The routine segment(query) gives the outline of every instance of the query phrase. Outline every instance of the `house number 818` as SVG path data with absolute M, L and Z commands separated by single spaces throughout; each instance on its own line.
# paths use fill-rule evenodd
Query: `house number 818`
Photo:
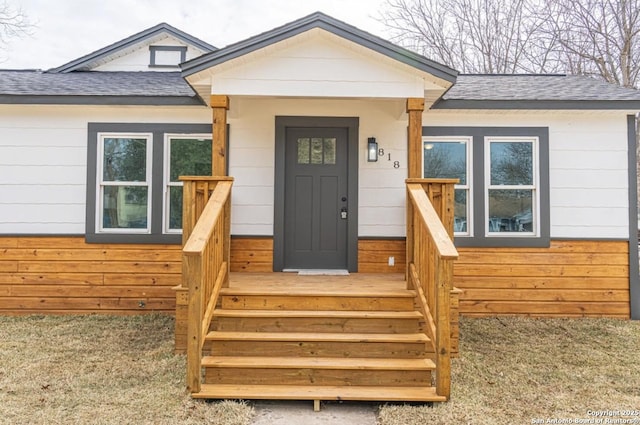
M 384 156 L 385 154 L 385 152 L 383 148 L 379 148 L 378 152 L 378 156 Z M 394 161 L 393 163 L 393 167 L 396 169 L 400 168 L 400 164 L 399 161 Z M 392 161 L 391 157 L 391 153 L 388 153 L 387 155 L 388 161 Z

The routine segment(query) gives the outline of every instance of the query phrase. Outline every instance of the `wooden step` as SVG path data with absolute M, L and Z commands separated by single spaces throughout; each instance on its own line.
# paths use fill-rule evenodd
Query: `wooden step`
M 321 283 L 311 286 L 300 285 L 270 286 L 267 290 L 259 287 L 233 287 L 221 288 L 220 293 L 221 296 L 258 296 L 262 295 L 307 296 L 344 297 L 361 297 L 368 298 L 373 296 L 378 297 L 404 297 L 413 298 L 416 294 L 414 290 L 402 288 L 377 288 L 357 287 L 341 288 L 329 285 L 324 285 Z
M 243 293 L 237 289 L 230 291 L 221 291 L 220 300 L 222 309 L 274 310 L 326 310 L 381 311 L 409 311 L 414 310 L 415 292 L 406 290 L 387 294 L 358 294 L 348 293 L 340 294 L 335 292 L 302 294 L 294 293 Z
M 209 333 L 206 338 L 205 351 L 210 350 L 210 354 L 216 356 L 247 356 L 298 357 L 343 357 L 394 358 L 423 358 L 427 356 L 432 346 L 430 339 L 422 333 L 402 334 L 331 333 L 273 332 L 225 332 L 215 331 Z
M 342 400 L 365 401 L 397 401 L 442 402 L 448 399 L 437 394 L 434 387 L 429 386 L 411 387 L 388 387 L 350 386 L 323 386 L 301 385 L 232 385 L 202 384 L 200 392 L 191 395 L 195 398 L 220 399 L 264 399 L 309 400 Z
M 325 342 L 393 342 L 416 343 L 426 343 L 431 340 L 423 333 L 402 334 L 376 334 L 330 333 L 274 332 L 224 332 L 214 331 L 207 334 L 206 339 L 211 341 L 222 340 L 265 341 L 284 341 L 288 342 L 293 341 L 297 342 L 312 341 L 316 342 L 320 341 Z
M 235 310 L 215 309 L 215 317 L 243 317 L 276 318 L 284 317 L 285 318 L 305 318 L 328 317 L 351 318 L 407 319 L 421 319 L 423 315 L 419 312 L 414 310 L 408 311 L 355 311 L 333 310 Z
M 216 309 L 214 313 L 214 324 L 211 328 L 220 331 L 245 332 L 337 332 L 360 333 L 415 333 L 423 331 L 424 320 L 420 312 L 414 311 L 352 311 L 340 310 L 336 311 L 282 310 L 234 310 Z
M 389 359 L 367 358 L 337 358 L 327 357 L 305 358 L 271 357 L 237 357 L 215 356 L 205 356 L 202 360 L 202 367 L 239 368 L 270 368 L 279 369 L 302 368 L 327 369 L 382 370 L 435 370 L 435 364 L 429 359 Z
M 361 358 L 316 358 L 248 357 L 205 357 L 202 364 L 205 368 L 205 383 L 228 384 L 242 384 L 279 385 L 283 383 L 290 385 L 351 386 L 429 386 L 432 382 L 432 370 L 436 368 L 432 361 L 427 359 L 383 359 Z

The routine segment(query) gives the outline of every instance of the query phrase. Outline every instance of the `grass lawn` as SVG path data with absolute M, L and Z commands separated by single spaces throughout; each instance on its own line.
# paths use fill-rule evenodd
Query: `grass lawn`
M 185 376 L 186 366 L 185 356 L 173 354 L 173 317 L 161 315 L 148 315 L 125 317 L 91 315 L 87 316 L 54 316 L 0 317 L 0 424 L 200 424 L 243 425 L 248 423 L 253 413 L 250 406 L 237 402 L 213 403 L 192 400 L 186 390 Z
M 0 317 L 0 423 L 25 424 L 249 424 L 253 415 L 251 404 L 235 402 L 211 403 L 191 400 L 185 389 L 185 357 L 173 354 L 173 318 L 159 315 L 121 317 L 93 316 L 54 316 Z M 640 409 L 640 322 L 601 319 L 543 320 L 521 318 L 461 319 L 461 356 L 453 361 L 452 398 L 450 402 L 433 405 L 384 405 L 379 408 L 380 425 L 447 424 L 531 424 L 536 419 L 577 419 L 591 419 L 587 411 Z M 616 416 L 611 419 L 630 419 Z
M 452 362 L 452 396 L 450 402 L 437 404 L 433 407 L 392 405 L 383 406 L 380 410 L 380 421 L 382 425 L 445 424 L 482 424 L 501 425 L 540 423 L 554 423 L 553 419 L 569 419 L 573 421 L 556 423 L 581 423 L 575 419 L 595 419 L 588 411 L 634 409 L 640 412 L 640 322 L 604 319 L 550 319 L 504 318 L 475 319 L 463 318 L 460 323 L 461 331 L 460 357 Z M 640 417 L 616 415 L 609 419 L 637 419 L 640 424 Z

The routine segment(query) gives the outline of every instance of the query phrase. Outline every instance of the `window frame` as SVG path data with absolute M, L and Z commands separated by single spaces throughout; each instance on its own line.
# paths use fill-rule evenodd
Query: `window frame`
M 461 247 L 550 247 L 550 204 L 549 155 L 549 127 L 519 127 L 423 126 L 422 135 L 428 137 L 468 137 L 472 139 L 472 179 L 473 184 L 470 190 L 473 226 L 473 235 L 469 236 L 455 235 L 455 245 Z M 486 169 L 485 162 L 487 161 L 485 151 L 490 150 L 487 141 L 500 138 L 526 138 L 530 139 L 537 138 L 537 166 L 534 172 L 537 176 L 537 191 L 538 233 L 534 235 L 513 234 L 508 235 L 497 233 L 487 234 L 488 222 L 487 218 L 488 208 Z
M 187 47 L 185 46 L 159 46 L 149 46 L 150 55 L 150 59 L 149 68 L 180 68 L 180 64 L 186 61 Z M 158 52 L 176 52 L 180 54 L 180 59 L 178 63 L 174 65 L 168 64 L 156 64 L 156 57 Z
M 208 139 L 212 141 L 212 133 L 196 133 L 192 134 L 178 133 L 164 133 L 163 156 L 163 162 L 164 166 L 163 177 L 163 232 L 166 234 L 175 234 L 182 235 L 182 229 L 172 229 L 170 226 L 170 203 L 169 199 L 170 193 L 169 187 L 183 187 L 184 183 L 180 181 L 176 182 L 171 182 L 170 141 L 173 139 Z
M 464 143 L 466 147 L 465 151 L 466 159 L 466 184 L 454 184 L 454 190 L 465 190 L 467 197 L 466 209 L 467 219 L 467 232 L 456 232 L 454 229 L 454 236 L 469 237 L 474 235 L 473 205 L 471 188 L 473 187 L 472 183 L 473 179 L 473 163 L 472 159 L 473 143 L 473 138 L 468 136 L 422 136 L 422 145 L 424 150 L 425 144 L 430 142 L 437 143 Z M 421 161 L 421 168 L 424 179 L 424 152 L 422 152 Z
M 489 219 L 489 194 L 491 190 L 532 190 L 532 218 L 534 223 L 532 232 L 492 232 L 489 227 L 488 223 L 485 223 L 485 236 L 490 238 L 499 237 L 537 237 L 540 233 L 540 220 L 539 181 L 539 141 L 539 137 L 523 137 L 489 136 L 485 138 L 485 159 L 484 163 L 485 167 L 485 192 L 484 196 L 485 202 L 485 220 Z M 532 175 L 533 185 L 495 185 L 491 183 L 491 144 L 494 143 L 532 143 Z
M 196 123 L 190 124 L 174 123 L 97 123 L 89 122 L 87 136 L 87 164 L 85 226 L 85 239 L 86 243 L 143 244 L 182 244 L 182 237 L 180 233 L 164 233 L 164 174 L 165 170 L 164 147 L 165 134 L 180 135 L 202 134 L 212 138 L 212 123 Z M 98 157 L 99 136 L 102 133 L 134 135 L 138 137 L 142 134 L 151 134 L 151 159 L 150 166 L 151 180 L 149 196 L 150 213 L 148 218 L 150 231 L 145 233 L 126 231 L 122 229 L 116 229 L 108 231 L 101 231 L 97 218 L 100 214 L 98 198 L 100 190 L 99 185 Z
M 153 136 L 151 133 L 129 133 L 107 132 L 100 132 L 98 135 L 98 157 L 96 171 L 96 177 L 98 189 L 96 192 L 97 200 L 96 198 L 97 212 L 95 215 L 96 227 L 100 233 L 114 233 L 149 234 L 151 231 L 151 218 L 152 192 L 151 190 L 153 181 L 151 171 L 152 165 L 153 143 L 152 144 Z M 104 228 L 104 192 L 106 186 L 117 187 L 130 186 L 143 187 L 147 187 L 147 224 L 146 228 Z M 146 139 L 146 160 L 145 181 L 104 181 L 104 141 L 111 138 L 116 139 Z

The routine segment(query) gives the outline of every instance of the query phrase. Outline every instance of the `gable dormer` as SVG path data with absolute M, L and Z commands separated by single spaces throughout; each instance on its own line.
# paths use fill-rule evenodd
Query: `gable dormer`
M 136 72 L 145 71 L 178 71 L 180 63 L 196 58 L 202 55 L 217 50 L 215 47 L 165 23 L 155 26 L 49 71 L 57 73 L 63 73 L 75 71 L 132 71 Z

